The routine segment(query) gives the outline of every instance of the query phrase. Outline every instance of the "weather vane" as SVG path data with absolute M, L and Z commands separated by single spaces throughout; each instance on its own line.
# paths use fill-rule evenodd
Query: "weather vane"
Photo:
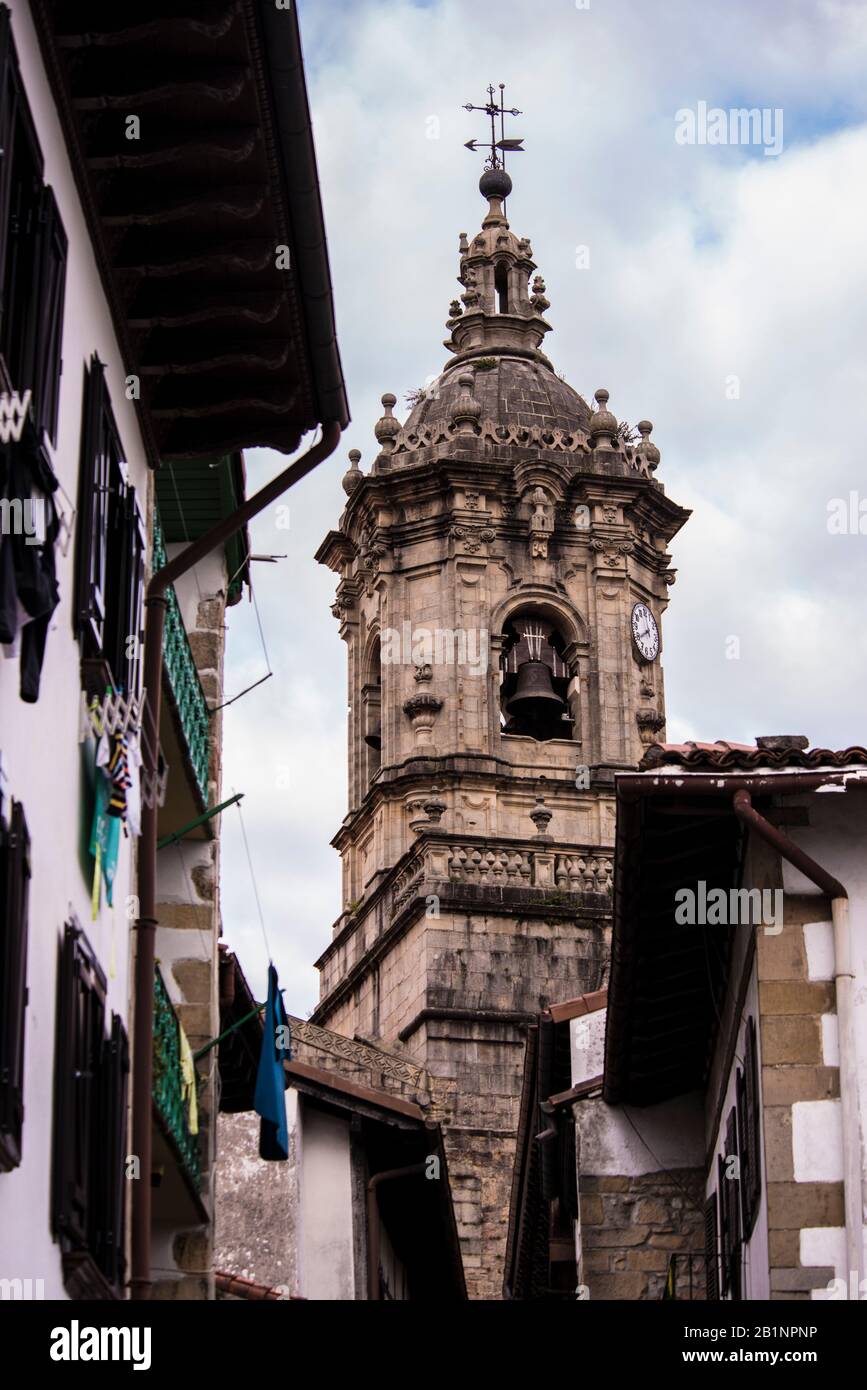
M 499 103 L 493 85 L 489 85 L 488 91 L 489 101 L 485 106 L 476 106 L 468 102 L 464 108 L 468 111 L 481 111 L 489 117 L 491 124 L 491 142 L 473 140 L 466 142 L 465 147 L 474 152 L 478 148 L 491 149 L 484 167 L 492 170 L 505 169 L 505 156 L 507 152 L 512 153 L 523 152 L 523 138 L 506 138 L 504 125 L 505 115 L 518 116 L 523 113 L 516 108 L 504 108 L 504 83 L 499 83 Z M 497 140 L 497 118 L 499 118 L 500 138 Z

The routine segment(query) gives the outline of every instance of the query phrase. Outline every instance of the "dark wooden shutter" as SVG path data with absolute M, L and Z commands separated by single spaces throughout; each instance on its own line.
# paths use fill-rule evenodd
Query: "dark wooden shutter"
M 62 330 L 66 280 L 67 240 L 51 187 L 43 187 L 36 218 L 36 263 L 34 303 L 30 319 L 33 341 L 27 352 L 33 361 L 34 416 L 40 441 L 43 430 L 56 445 L 61 371 Z
M 28 905 L 30 870 L 30 843 L 24 811 L 20 803 L 12 801 L 9 825 L 0 820 L 0 972 L 0 1168 L 8 1171 L 20 1163 L 22 1155 L 25 1023 L 27 996 Z
M 142 611 L 146 554 L 146 535 L 134 488 L 124 482 L 118 467 L 114 472 L 110 498 L 109 545 L 109 588 L 107 610 L 105 654 L 111 668 L 115 686 L 126 694 L 138 694 L 141 682 Z
M 0 345 L 12 387 L 22 393 L 34 386 L 33 336 L 32 331 L 35 290 L 37 221 L 43 185 L 43 158 L 21 78 L 11 34 L 7 32 L 4 44 L 3 120 L 7 126 L 3 146 L 3 205 L 2 318 L 0 322 Z
M 55 1072 L 55 1102 L 53 1216 L 54 1233 L 64 1238 L 66 1248 L 87 1250 L 91 1238 L 98 1158 L 96 1121 L 104 1026 L 105 977 L 79 924 L 73 919 L 65 927 L 60 956 Z
M 744 1068 L 738 1077 L 738 1121 L 741 1144 L 741 1189 L 743 1220 L 743 1239 L 748 1239 L 755 1225 L 761 1193 L 761 1181 L 760 1104 L 756 1029 L 755 1020 L 751 1017 L 747 1023 L 745 1039 Z
M 12 162 L 11 154 L 14 138 L 15 116 L 18 98 L 18 84 L 11 33 L 10 10 L 3 5 L 0 9 L 0 148 L 3 152 L 0 162 L 0 342 L 2 342 L 4 315 L 9 289 L 5 273 L 10 217 Z
M 720 1296 L 717 1206 L 717 1195 L 715 1191 L 705 1202 L 704 1213 L 705 1257 L 706 1301 L 718 1301 Z
M 727 1122 L 724 1155 L 721 1161 L 721 1177 L 720 1196 L 722 1212 L 723 1282 L 733 1300 L 739 1300 L 741 1295 L 740 1282 L 741 1226 L 740 1213 L 740 1182 L 738 1176 L 726 1177 L 730 1165 L 728 1160 L 739 1157 L 737 1127 L 736 1108 L 732 1107 Z
M 76 580 L 75 629 L 82 642 L 83 654 L 88 657 L 100 656 L 103 650 L 106 601 L 110 459 L 105 432 L 105 395 L 104 366 L 95 355 L 85 372 L 76 546 Z
M 726 1168 L 723 1156 L 719 1154 L 717 1162 L 719 1241 L 720 1271 L 720 1296 L 723 1297 L 728 1293 L 730 1280 L 729 1251 L 727 1233 L 727 1208 L 725 1200 Z
M 122 1286 L 125 1273 L 124 1240 L 124 1194 L 127 1121 L 126 1117 L 129 1058 L 128 1040 L 121 1018 L 113 1013 L 110 1036 L 103 1040 L 99 1080 L 96 1137 L 95 1189 L 92 1211 L 91 1249 L 98 1268 L 114 1288 Z
M 143 673 L 144 599 L 147 552 L 147 535 L 144 520 L 136 501 L 135 490 L 131 487 L 128 491 L 128 571 L 126 587 L 128 620 L 127 625 L 127 639 L 133 639 L 126 648 L 127 668 L 127 692 L 138 696 L 141 690 Z

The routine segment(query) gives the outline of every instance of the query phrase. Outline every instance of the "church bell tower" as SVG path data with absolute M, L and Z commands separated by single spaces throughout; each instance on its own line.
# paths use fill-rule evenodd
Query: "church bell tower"
M 556 373 L 544 352 L 549 304 L 529 239 L 512 232 L 503 205 L 513 188 L 494 139 L 480 187 L 487 209 L 479 232 L 459 242 L 459 296 L 449 307 L 446 365 L 401 423 L 390 393 L 374 430 L 378 451 L 366 473 L 352 450 L 343 515 L 316 555 L 340 577 L 333 610 L 348 650 L 349 810 L 334 841 L 342 859 L 343 909 L 320 961 L 321 997 L 313 1021 L 402 1053 L 455 1085 L 444 1134 L 470 1296 L 500 1299 L 527 1025 L 545 1008 L 606 984 L 611 899 L 615 773 L 636 767 L 646 745 L 663 736 L 665 709 L 660 650 L 662 618 L 675 575 L 666 548 L 690 514 L 669 500 L 656 474 L 661 457 L 647 421 L 620 426 L 604 389 L 595 391 L 595 410 Z

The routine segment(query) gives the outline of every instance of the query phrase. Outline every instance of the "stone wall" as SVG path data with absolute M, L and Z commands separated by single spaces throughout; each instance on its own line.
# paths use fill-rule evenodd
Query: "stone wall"
M 249 1112 L 231 1115 L 220 1114 L 217 1128 L 217 1178 L 218 1188 L 213 1259 L 215 1268 L 265 1285 L 284 1287 L 291 1296 L 297 1292 L 296 1232 L 297 1216 L 297 1191 L 295 1183 L 295 1129 L 290 1127 L 290 1153 L 288 1162 L 264 1162 L 258 1154 L 260 1120 L 257 1114 Z
M 827 1017 L 835 1021 L 836 1006 L 830 914 L 826 901 L 816 895 L 785 895 L 784 930 L 777 935 L 760 932 L 757 941 L 760 1017 L 760 1050 L 769 1238 L 770 1296 L 772 1300 L 807 1301 L 813 1288 L 825 1288 L 835 1275 L 834 1265 L 827 1263 L 845 1223 L 841 1161 L 839 1157 L 839 1071 L 829 1029 L 822 1022 Z M 800 1118 L 800 1153 L 794 1134 L 796 1115 Z M 812 1264 L 804 1262 L 804 1254 L 815 1256 Z M 826 1138 L 811 1145 L 809 1136 Z M 802 1231 L 810 1238 L 805 1250 Z
M 701 1169 L 678 1169 L 676 1176 L 658 1172 L 634 1176 L 580 1176 L 580 1217 L 582 1256 L 581 1280 L 588 1286 L 590 1300 L 653 1300 L 662 1298 L 672 1254 L 682 1257 L 677 1277 L 678 1299 L 689 1299 L 689 1263 L 687 1257 L 692 1255 L 692 1298 L 699 1301 L 705 1298 L 703 1207 L 705 1175 Z

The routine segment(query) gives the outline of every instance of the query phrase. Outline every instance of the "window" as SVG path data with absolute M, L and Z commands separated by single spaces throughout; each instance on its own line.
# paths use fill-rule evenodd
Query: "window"
M 9 9 L 0 6 L 0 148 L 4 153 L 0 165 L 0 351 L 5 385 L 22 395 L 31 390 L 31 414 L 40 444 L 44 433 L 56 444 L 67 253 L 67 241 L 52 190 L 43 183 L 43 160 L 21 78 L 11 32 Z
M 144 527 L 133 489 L 127 482 L 123 452 L 106 387 L 104 366 L 95 355 L 85 373 L 77 532 L 75 624 L 84 662 L 96 665 L 100 695 L 109 681 L 118 692 L 137 695 L 140 689 L 143 587 L 146 546 Z
M 378 637 L 370 653 L 366 682 L 362 688 L 363 732 L 364 743 L 367 747 L 365 772 L 367 784 L 371 782 L 380 768 L 382 755 L 381 694 L 381 645 Z
M 498 314 L 508 314 L 509 308 L 508 267 L 505 262 L 499 262 L 495 268 L 495 287 Z
M 737 1301 L 741 1298 L 740 1264 L 741 1249 L 739 1160 L 736 1109 L 732 1107 L 727 1122 L 724 1152 L 719 1158 L 720 1242 L 722 1275 L 721 1282 L 721 1294 L 729 1293 L 732 1300 Z
M 60 954 L 56 1043 L 52 1228 L 62 1247 L 65 1287 L 73 1298 L 103 1299 L 118 1297 L 125 1272 L 123 1227 L 127 1076 L 129 1068 L 128 1043 L 121 1019 L 112 1014 L 109 1036 L 105 1037 L 105 976 L 81 927 L 73 919 L 65 927 Z
M 744 1069 L 736 1074 L 738 1127 L 741 1138 L 740 1172 L 744 1240 L 748 1239 L 755 1225 L 761 1192 L 759 1093 L 756 1030 L 754 1017 L 747 1022 L 745 1038 Z
M 20 803 L 12 801 L 8 823 L 0 814 L 0 1169 L 9 1171 L 20 1163 L 22 1151 L 25 1013 L 27 1000 L 26 978 L 28 923 L 28 898 L 30 871 L 30 844 L 24 812 Z
M 704 1210 L 705 1258 L 706 1284 L 706 1301 L 718 1301 L 720 1296 L 719 1281 L 718 1233 L 717 1210 L 717 1195 L 715 1191 L 706 1201 Z

